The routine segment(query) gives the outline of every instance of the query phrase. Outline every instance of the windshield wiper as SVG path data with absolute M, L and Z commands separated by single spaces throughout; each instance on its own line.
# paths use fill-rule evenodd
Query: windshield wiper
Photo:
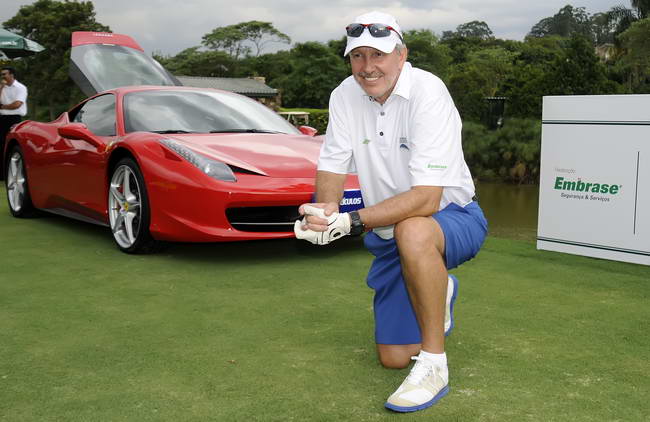
M 283 133 L 283 132 L 268 130 L 249 128 L 251 129 L 233 129 L 215 130 L 211 130 L 210 133 Z
M 161 134 L 182 133 L 199 133 L 197 132 L 189 131 L 177 129 L 169 129 L 167 130 L 157 130 L 151 131 L 149 132 Z

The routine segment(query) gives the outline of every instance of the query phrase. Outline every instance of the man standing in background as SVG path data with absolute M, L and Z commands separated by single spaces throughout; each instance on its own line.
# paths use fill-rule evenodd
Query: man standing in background
M 11 127 L 15 124 L 21 122 L 21 117 L 26 115 L 27 111 L 27 98 L 28 92 L 26 86 L 16 80 L 15 70 L 11 67 L 3 67 L 0 71 L 0 75 L 1 79 L 0 84 L 0 155 L 4 163 L 4 150 L 5 138 Z M 0 180 L 4 179 L 4 174 L 0 174 Z

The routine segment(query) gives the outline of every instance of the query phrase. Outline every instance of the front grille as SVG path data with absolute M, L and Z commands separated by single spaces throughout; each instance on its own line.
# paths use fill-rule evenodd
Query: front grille
M 226 212 L 227 217 L 231 225 L 237 230 L 249 232 L 292 232 L 294 223 L 300 216 L 298 210 L 298 206 L 269 206 L 267 207 L 250 207 L 228 208 Z

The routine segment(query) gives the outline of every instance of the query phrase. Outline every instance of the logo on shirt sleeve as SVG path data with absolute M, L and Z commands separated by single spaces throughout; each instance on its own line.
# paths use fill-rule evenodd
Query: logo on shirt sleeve
M 427 165 L 427 169 L 432 170 L 439 171 L 446 170 L 448 166 L 439 164 L 430 163 Z

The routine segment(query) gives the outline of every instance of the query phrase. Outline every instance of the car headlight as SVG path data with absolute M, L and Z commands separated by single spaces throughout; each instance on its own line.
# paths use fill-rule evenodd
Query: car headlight
M 237 179 L 229 166 L 221 162 L 209 158 L 197 153 L 181 144 L 175 140 L 171 139 L 163 139 L 159 141 L 165 146 L 177 153 L 207 175 L 217 180 L 224 181 L 235 182 Z

